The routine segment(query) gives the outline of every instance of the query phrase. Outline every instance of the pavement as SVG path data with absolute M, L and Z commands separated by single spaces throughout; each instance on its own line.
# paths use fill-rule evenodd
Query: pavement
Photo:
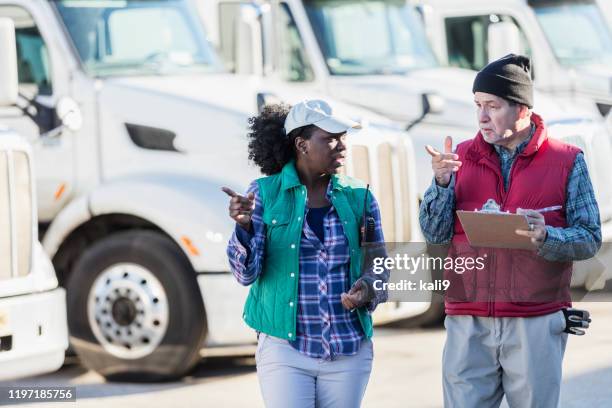
M 67 364 L 56 373 L 10 382 L 0 383 L 0 387 L 12 386 L 76 386 L 77 403 L 66 403 L 24 404 L 19 407 L 102 407 L 159 408 L 204 407 L 263 407 L 257 380 L 254 359 L 250 356 L 233 355 L 209 357 L 202 360 L 193 373 L 180 381 L 156 384 L 108 383 L 99 375 L 83 368 L 77 363 Z M 377 328 L 375 336 L 375 354 L 373 370 L 362 407 L 442 407 L 441 370 L 441 356 L 445 338 L 444 328 L 440 326 L 432 329 L 399 329 Z M 604 302 L 574 304 L 574 306 L 592 311 L 593 323 L 587 335 L 580 337 L 570 335 L 564 361 L 564 377 L 561 400 L 561 407 L 612 407 L 612 304 Z

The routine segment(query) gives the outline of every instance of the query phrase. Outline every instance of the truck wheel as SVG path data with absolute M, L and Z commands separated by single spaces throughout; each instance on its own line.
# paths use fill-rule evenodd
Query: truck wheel
M 67 300 L 69 329 L 72 343 L 82 363 L 88 368 L 96 371 L 110 380 L 123 381 L 161 381 L 179 378 L 189 371 L 199 360 L 199 351 L 206 334 L 205 312 L 198 284 L 191 266 L 176 244 L 161 234 L 150 231 L 141 230 L 116 233 L 95 243 L 77 260 L 67 285 Z

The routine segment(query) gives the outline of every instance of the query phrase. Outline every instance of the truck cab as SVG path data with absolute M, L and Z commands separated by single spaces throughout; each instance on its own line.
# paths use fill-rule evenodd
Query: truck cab
M 365 107 L 400 123 L 404 128 L 422 121 L 442 132 L 446 130 L 458 133 L 471 129 L 462 118 L 473 112 L 470 91 L 473 74 L 465 70 L 441 67 L 428 42 L 418 14 L 413 7 L 405 3 L 389 0 L 366 2 L 351 0 L 342 1 L 278 0 L 253 1 L 237 0 L 198 0 L 200 12 L 206 24 L 211 42 L 216 46 L 229 71 L 265 77 L 267 82 L 282 82 L 297 89 L 314 89 L 332 97 Z
M 532 58 L 534 80 L 538 90 L 556 99 L 567 99 L 576 105 L 604 116 L 608 115 L 612 106 L 612 34 L 609 23 L 596 0 L 563 0 L 559 1 L 541 0 L 502 0 L 493 2 L 484 0 L 467 0 L 460 3 L 452 0 L 420 0 L 412 2 L 420 7 L 431 42 L 439 59 L 444 65 L 479 70 L 490 61 L 511 52 L 524 53 Z
M 34 164 L 31 147 L 24 138 L 3 124 L 0 119 L 0 361 L 0 381 L 51 372 L 60 368 L 64 361 L 64 353 L 68 346 L 68 336 L 66 316 L 66 298 L 64 289 L 60 288 L 51 262 L 39 243 L 37 233 L 36 192 L 34 180 Z M 0 17 L 0 107 L 13 107 L 17 98 L 17 68 L 13 21 Z

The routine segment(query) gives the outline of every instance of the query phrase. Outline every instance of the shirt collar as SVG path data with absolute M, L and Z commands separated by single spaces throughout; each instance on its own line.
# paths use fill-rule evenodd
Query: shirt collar
M 531 124 L 530 133 L 527 139 L 522 142 L 515 148 L 514 152 L 510 152 L 506 149 L 499 145 L 493 144 L 493 146 L 499 156 L 508 156 L 513 157 L 521 153 L 529 143 L 535 133 L 536 127 L 533 121 Z

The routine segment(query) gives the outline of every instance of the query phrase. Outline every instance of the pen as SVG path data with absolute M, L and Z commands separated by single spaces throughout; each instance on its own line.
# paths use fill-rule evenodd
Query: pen
M 537 212 L 542 213 L 559 210 L 563 207 L 559 205 L 557 205 L 555 206 L 547 207 L 539 209 L 536 209 Z

